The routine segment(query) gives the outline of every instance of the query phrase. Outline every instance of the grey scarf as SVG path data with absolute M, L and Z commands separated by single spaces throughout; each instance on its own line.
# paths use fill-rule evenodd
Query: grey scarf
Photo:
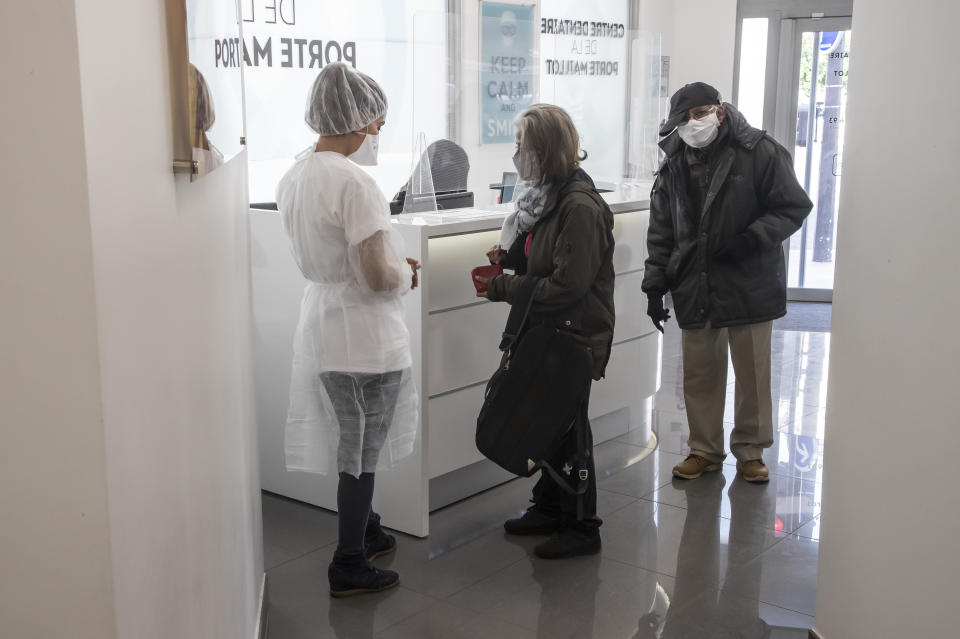
M 550 185 L 535 187 L 522 181 L 515 187 L 514 210 L 504 221 L 500 236 L 500 245 L 503 250 L 509 250 L 517 238 L 528 233 L 537 223 L 544 213 L 550 191 Z

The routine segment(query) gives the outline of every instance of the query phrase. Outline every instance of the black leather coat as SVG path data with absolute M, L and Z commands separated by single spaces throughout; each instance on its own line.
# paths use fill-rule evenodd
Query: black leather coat
M 675 131 L 659 143 L 667 155 L 652 189 L 648 246 L 642 289 L 648 296 L 661 296 L 671 291 L 678 324 L 685 329 L 703 328 L 708 320 L 713 327 L 758 323 L 782 317 L 786 312 L 786 274 L 782 243 L 801 226 L 813 205 L 797 180 L 789 152 L 761 130 L 751 127 L 732 105 L 724 103 L 725 121 L 730 130 L 713 155 L 703 210 L 695 210 L 688 193 L 689 169 L 684 155 L 687 147 Z M 743 233 L 754 249 L 737 259 L 717 259 L 717 253 Z
M 612 232 L 614 220 L 612 212 L 595 190 L 592 179 L 579 169 L 549 200 L 543 217 L 533 229 L 529 257 L 523 257 L 523 240 L 516 241 L 503 266 L 515 270 L 517 274 L 496 276 L 488 284 L 488 298 L 492 301 L 506 301 L 512 304 L 519 287 L 519 277 L 526 273 L 543 278 L 535 290 L 530 311 L 533 320 L 550 322 L 562 330 L 568 331 L 592 349 L 594 360 L 593 379 L 602 378 L 610 355 L 615 321 L 614 293 L 615 279 L 612 259 L 615 243 Z

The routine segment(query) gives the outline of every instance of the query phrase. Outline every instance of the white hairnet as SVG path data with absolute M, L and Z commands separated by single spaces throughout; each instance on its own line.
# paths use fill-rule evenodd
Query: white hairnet
M 368 76 L 353 69 L 345 63 L 337 62 L 328 65 L 321 70 L 313 84 L 308 99 L 305 116 L 306 124 L 321 136 L 333 136 L 361 130 L 384 115 L 387 110 L 387 98 L 377 82 Z

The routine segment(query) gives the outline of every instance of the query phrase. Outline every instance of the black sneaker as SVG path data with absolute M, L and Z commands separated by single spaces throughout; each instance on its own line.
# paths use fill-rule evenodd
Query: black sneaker
M 330 592 L 333 597 L 347 597 L 362 594 L 380 592 L 399 585 L 399 575 L 393 571 L 379 569 L 372 566 L 362 554 L 345 555 L 337 551 L 328 569 L 328 577 L 330 588 Z
M 561 524 L 561 520 L 558 516 L 554 516 L 537 509 L 536 505 L 529 508 L 522 517 L 508 520 L 504 523 L 504 528 L 507 533 L 517 535 L 549 535 L 559 530 Z
M 570 527 L 554 533 L 549 540 L 535 547 L 533 552 L 539 557 L 545 559 L 559 559 L 583 555 L 592 555 L 601 551 L 601 541 L 598 529 L 583 533 Z
M 395 551 L 397 547 L 397 543 L 395 537 L 385 532 L 380 524 L 380 516 L 375 513 L 371 513 L 365 533 L 364 544 L 367 559 L 371 561 L 377 558 Z

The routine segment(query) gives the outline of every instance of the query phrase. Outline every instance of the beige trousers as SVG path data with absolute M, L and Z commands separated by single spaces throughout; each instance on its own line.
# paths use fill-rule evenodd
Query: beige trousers
M 735 424 L 730 443 L 731 453 L 740 461 L 761 459 L 763 450 L 773 444 L 773 420 L 771 390 L 771 349 L 772 321 L 724 328 L 710 328 L 682 331 L 683 384 L 690 433 L 689 446 L 691 454 L 699 455 L 714 463 L 721 463 L 725 457 L 723 420 L 727 387 L 727 354 L 729 349 L 735 376 Z

